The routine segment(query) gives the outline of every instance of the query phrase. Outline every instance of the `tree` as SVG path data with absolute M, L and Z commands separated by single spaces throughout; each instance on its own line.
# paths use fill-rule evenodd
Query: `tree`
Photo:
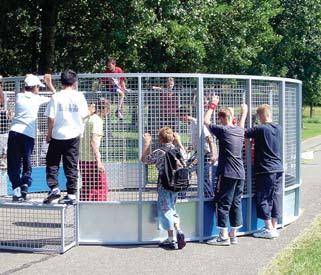
M 321 70 L 321 0 L 281 0 L 283 11 L 277 16 L 272 24 L 275 30 L 283 39 L 271 50 L 269 56 L 271 61 L 270 66 L 271 71 L 276 75 L 299 79 L 303 81 L 303 95 L 304 103 L 310 105 L 310 116 L 312 116 L 312 110 L 314 105 L 321 103 L 321 90 L 320 86 Z

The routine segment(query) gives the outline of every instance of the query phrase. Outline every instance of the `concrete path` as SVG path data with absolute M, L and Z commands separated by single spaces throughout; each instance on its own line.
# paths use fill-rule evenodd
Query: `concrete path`
M 296 222 L 286 227 L 281 233 L 279 238 L 275 240 L 265 240 L 248 237 L 241 237 L 237 246 L 225 247 L 215 247 L 197 243 L 189 243 L 183 251 L 167 251 L 151 246 L 110 247 L 98 246 L 82 246 L 74 248 L 63 255 L 54 255 L 7 252 L 0 251 L 0 274 L 38 274 L 159 274 L 174 274 L 178 275 L 185 274 L 257 274 L 272 258 L 279 251 L 286 246 L 306 228 L 308 228 L 311 222 L 321 211 L 321 136 L 302 143 L 302 150 L 314 150 L 314 160 L 302 163 L 302 176 L 303 180 L 302 195 L 302 206 L 303 214 Z

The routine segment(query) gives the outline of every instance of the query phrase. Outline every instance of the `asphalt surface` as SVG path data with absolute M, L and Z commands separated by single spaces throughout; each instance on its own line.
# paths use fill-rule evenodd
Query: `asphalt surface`
M 321 213 L 321 202 L 320 198 L 321 190 L 320 178 L 321 174 L 321 136 L 302 143 L 302 151 L 314 150 L 314 159 L 302 163 L 302 178 L 303 182 L 301 196 L 302 215 L 298 220 L 282 230 L 278 239 L 272 240 L 257 239 L 250 237 L 240 237 L 238 245 L 227 247 L 215 247 L 199 243 L 188 243 L 185 249 L 177 251 L 168 251 L 152 246 L 80 246 L 72 249 L 63 255 L 55 254 L 40 254 L 0 251 L 0 275 L 7 274 L 109 274 L 227 274 L 258 274 L 282 248 L 286 247 L 291 241 L 307 228 L 315 217 Z

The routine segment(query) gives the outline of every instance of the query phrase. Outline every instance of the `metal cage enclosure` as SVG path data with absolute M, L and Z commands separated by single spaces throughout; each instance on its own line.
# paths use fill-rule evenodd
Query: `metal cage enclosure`
M 33 165 L 33 183 L 30 190 L 30 202 L 18 205 L 8 202 L 12 193 L 11 185 L 7 176 L 5 164 L 0 167 L 0 248 L 39 251 L 55 250 L 63 253 L 70 245 L 81 244 L 135 244 L 157 242 L 166 234 L 157 229 L 156 203 L 157 197 L 157 172 L 154 166 L 144 166 L 140 160 L 143 146 L 143 134 L 147 132 L 151 134 L 153 141 L 152 150 L 158 147 L 157 133 L 160 127 L 169 126 L 181 135 L 184 146 L 192 154 L 197 150 L 198 166 L 192 177 L 192 184 L 186 193 L 180 195 L 176 205 L 187 240 L 202 241 L 217 234 L 213 201 L 213 189 L 215 185 L 215 165 L 207 165 L 204 156 L 203 119 L 209 97 L 216 95 L 220 95 L 220 107 L 233 107 L 237 119 L 240 115 L 240 105 L 245 102 L 250 107 L 245 127 L 251 127 L 256 123 L 255 118 L 256 108 L 262 104 L 268 104 L 272 107 L 273 121 L 279 123 L 283 129 L 282 150 L 282 159 L 285 171 L 283 179 L 283 216 L 279 226 L 283 226 L 295 220 L 300 215 L 300 187 L 301 183 L 300 162 L 302 83 L 298 80 L 270 77 L 230 75 L 192 74 L 131 73 L 127 74 L 78 74 L 78 91 L 84 93 L 88 103 L 104 102 L 103 133 L 100 144 L 100 150 L 106 173 L 103 186 L 89 164 L 79 172 L 79 189 L 80 199 L 73 216 L 71 209 L 54 205 L 49 208 L 41 204 L 48 189 L 46 183 L 45 159 L 47 147 L 45 140 L 48 122 L 44 116 L 45 105 L 41 107 L 38 114 L 37 133 L 32 159 Z M 247 234 L 256 230 L 263 226 L 263 221 L 257 220 L 255 208 L 255 183 L 252 171 L 251 143 L 244 143 L 244 164 L 246 171 L 246 177 L 242 202 L 244 224 L 238 234 Z M 3 78 L 3 90 L 5 94 L 5 108 L 14 110 L 15 94 L 23 90 L 23 77 Z M 127 89 L 122 109 L 124 117 L 120 120 L 116 113 L 119 108 L 119 97 L 116 91 L 112 91 L 110 79 L 125 79 Z M 197 147 L 193 146 L 189 125 L 180 118 L 187 112 L 197 121 L 197 135 L 199 140 Z M 59 248 L 50 246 L 55 244 L 53 239 L 62 239 L 63 234 L 69 241 L 63 241 Z M 60 169 L 60 186 L 65 191 L 65 181 L 62 169 Z M 61 88 L 58 74 L 54 78 L 57 91 Z M 168 94 L 168 81 L 174 81 L 174 88 Z M 0 142 L 5 143 L 7 137 L 6 133 L 0 133 Z M 80 150 L 90 151 L 90 143 L 85 144 Z M 46 96 L 51 95 L 44 87 L 40 93 Z M 5 162 L 5 152 L 2 152 L 1 161 Z M 40 233 L 35 233 L 40 228 L 48 228 Z M 217 120 L 217 112 L 214 112 L 212 120 Z M 59 229 L 62 234 L 54 233 L 55 229 Z

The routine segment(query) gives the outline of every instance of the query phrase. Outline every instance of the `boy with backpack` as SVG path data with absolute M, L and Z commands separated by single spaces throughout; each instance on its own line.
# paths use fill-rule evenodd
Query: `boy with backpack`
M 167 127 L 164 127 L 159 130 L 159 137 L 160 147 L 151 153 L 150 154 L 151 139 L 151 135 L 147 133 L 144 134 L 144 144 L 142 156 L 142 162 L 149 165 L 154 163 L 159 173 L 158 180 L 158 188 L 157 186 L 158 196 L 157 207 L 159 227 L 168 232 L 168 238 L 164 241 L 159 246 L 168 249 L 182 249 L 186 245 L 184 233 L 181 231 L 179 223 L 179 217 L 175 208 L 178 192 L 168 190 L 164 182 L 167 175 L 172 173 L 171 169 L 168 168 L 169 162 L 165 160 L 170 157 L 171 152 L 176 152 L 178 162 L 180 162 L 179 166 L 183 166 L 183 157 L 186 153 L 178 134 L 173 132 L 171 128 Z M 177 232 L 176 237 L 177 241 L 177 245 L 174 239 L 174 228 Z

